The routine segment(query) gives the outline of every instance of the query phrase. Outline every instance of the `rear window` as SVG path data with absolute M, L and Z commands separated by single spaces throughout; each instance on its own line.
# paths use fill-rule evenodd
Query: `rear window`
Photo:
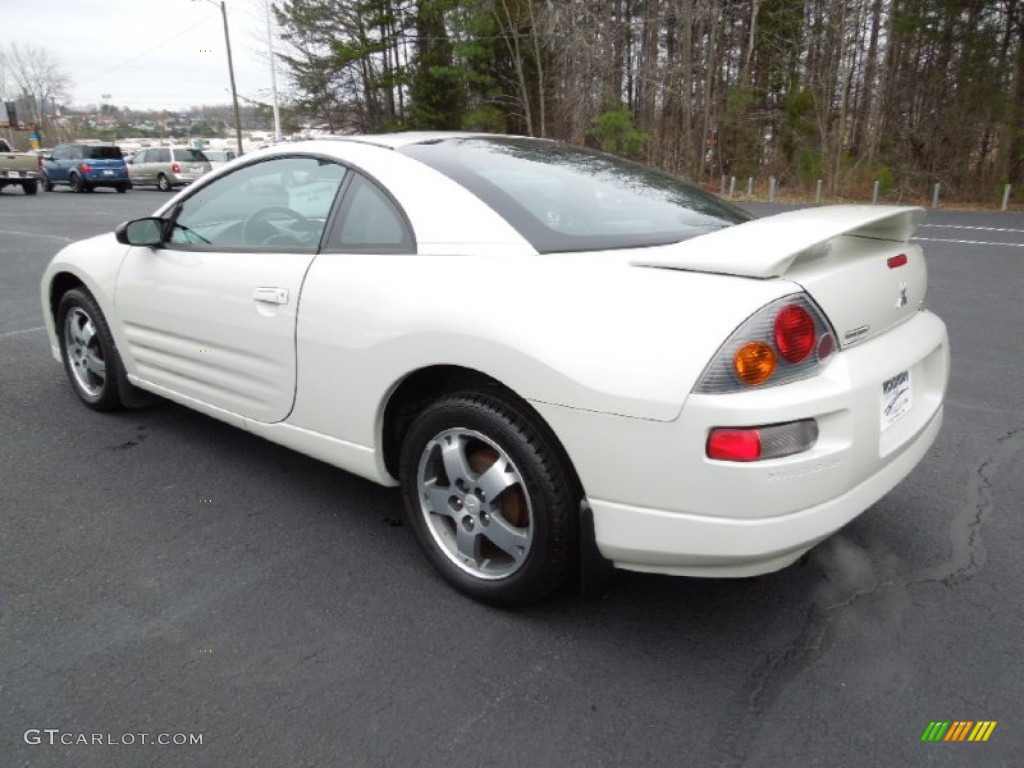
M 122 159 L 123 156 L 120 148 L 116 146 L 88 146 L 84 148 L 84 157 L 88 159 L 113 159 L 117 160 Z
M 749 214 L 678 178 L 609 154 L 539 139 L 501 137 L 444 140 L 404 146 L 399 150 L 435 168 L 473 192 L 517 229 L 541 253 L 652 246 L 676 242 L 751 219 Z
M 187 149 L 175 148 L 173 152 L 175 160 L 181 162 L 208 162 L 207 158 L 202 151 L 196 149 L 186 148 Z

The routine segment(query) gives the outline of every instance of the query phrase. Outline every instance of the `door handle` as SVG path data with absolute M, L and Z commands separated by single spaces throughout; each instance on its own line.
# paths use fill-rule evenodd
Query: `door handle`
M 288 290 L 283 288 L 265 287 L 257 287 L 252 294 L 252 299 L 258 302 L 281 305 L 288 303 Z

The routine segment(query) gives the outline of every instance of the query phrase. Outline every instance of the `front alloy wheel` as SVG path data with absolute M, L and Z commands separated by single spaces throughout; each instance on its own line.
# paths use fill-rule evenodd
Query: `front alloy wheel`
M 120 406 L 117 380 L 119 361 L 109 329 L 94 299 L 88 292 L 80 288 L 68 291 L 60 300 L 57 318 L 61 352 L 66 371 L 76 393 L 87 406 L 96 410 L 105 411 L 112 410 Z
M 538 600 L 564 583 L 569 574 L 575 550 L 575 506 L 580 497 L 579 486 L 553 438 L 521 404 L 501 394 L 462 393 L 447 397 L 426 408 L 412 424 L 402 447 L 401 476 L 409 523 L 432 565 L 454 586 L 476 599 L 499 605 L 521 604 Z

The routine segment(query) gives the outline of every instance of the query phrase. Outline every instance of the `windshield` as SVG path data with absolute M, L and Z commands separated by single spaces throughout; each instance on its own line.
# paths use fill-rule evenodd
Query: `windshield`
M 612 155 L 544 140 L 521 138 L 491 138 L 447 139 L 403 147 L 399 150 L 440 171 L 472 191 L 512 225 L 541 253 L 651 246 L 671 243 L 751 219 L 750 215 L 677 178 Z

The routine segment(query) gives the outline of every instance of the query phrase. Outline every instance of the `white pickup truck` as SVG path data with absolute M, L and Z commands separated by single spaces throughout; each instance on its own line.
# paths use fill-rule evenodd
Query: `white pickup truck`
M 0 138 L 0 190 L 9 185 L 20 185 L 26 195 L 33 195 L 37 193 L 43 175 L 41 170 L 42 162 L 41 156 L 33 153 L 16 153 L 6 140 Z

